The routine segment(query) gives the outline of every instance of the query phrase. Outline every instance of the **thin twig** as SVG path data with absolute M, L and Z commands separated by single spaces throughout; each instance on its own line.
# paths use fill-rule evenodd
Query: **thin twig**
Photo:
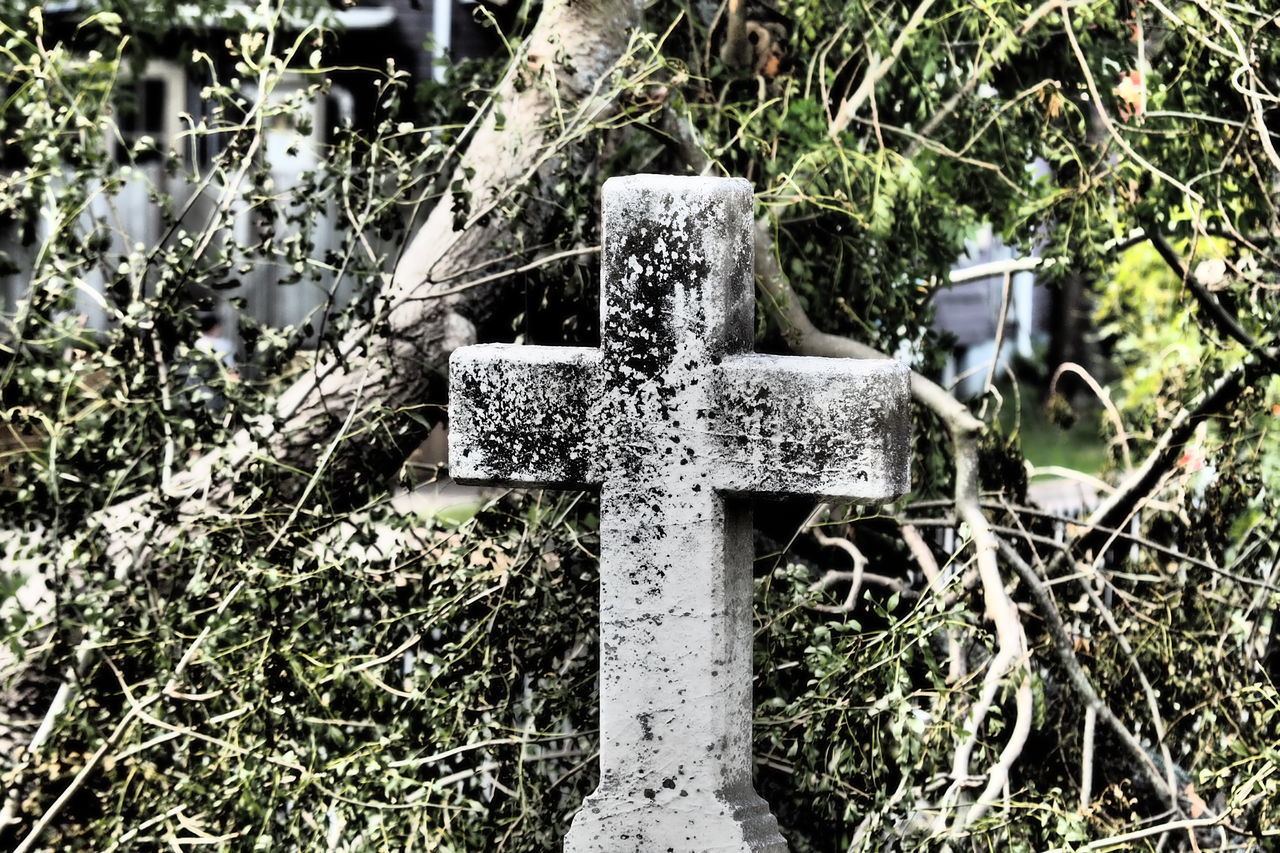
M 848 538 L 827 536 L 819 524 L 812 524 L 810 529 L 817 542 L 824 547 L 837 547 L 848 555 L 852 563 L 852 571 L 847 573 L 835 573 L 836 577 L 847 574 L 850 586 L 844 602 L 840 605 L 834 606 L 816 604 L 811 607 L 825 612 L 842 613 L 852 612 L 856 607 L 863 580 L 863 575 L 868 564 L 868 558 Z M 833 572 L 828 572 L 826 576 L 810 587 L 811 591 L 826 590 L 834 581 L 828 580 L 833 577 Z M 824 505 L 821 509 L 821 514 L 826 515 L 829 509 Z M 811 519 L 816 517 L 816 512 Z
M 1074 362 L 1062 362 L 1056 369 L 1049 383 L 1050 394 L 1056 392 L 1058 383 L 1063 373 L 1071 373 L 1084 381 L 1102 405 L 1114 426 L 1124 459 L 1126 472 L 1134 469 L 1129 447 L 1129 437 L 1120 414 L 1109 394 L 1084 367 Z
M 936 558 L 916 527 L 910 524 L 902 524 L 899 528 L 901 537 L 927 578 L 930 591 L 937 601 L 940 610 L 947 606 L 943 579 Z M 967 674 L 967 662 L 965 653 L 957 630 L 949 627 L 945 632 L 948 649 L 948 667 L 947 684 L 959 684 Z
M 1069 8 L 1065 5 L 1062 9 L 1063 27 L 1091 96 L 1095 112 L 1111 137 L 1124 152 L 1136 163 L 1203 205 L 1205 199 L 1193 189 L 1159 168 L 1138 153 L 1117 130 L 1108 113 L 1089 66 L 1076 38 L 1071 22 Z
M 1015 569 L 1035 601 L 1042 616 L 1060 662 L 1077 692 L 1086 703 L 1118 737 L 1158 793 L 1176 808 L 1176 798 L 1172 789 L 1135 736 L 1111 710 L 1095 689 L 1079 662 L 1059 610 L 1049 587 L 1028 563 L 1006 541 L 1000 540 L 1000 551 L 1008 563 Z
M 590 246 L 547 254 L 518 267 L 503 270 L 471 280 L 451 288 L 440 290 L 433 290 L 421 299 L 437 299 L 441 297 L 453 295 L 499 280 L 528 272 L 564 259 L 596 254 L 600 252 L 600 246 Z
M 1078 852 L 1115 848 L 1130 849 L 1130 843 L 1143 838 L 1179 831 L 1193 831 L 1197 829 L 1219 826 L 1225 821 L 1225 816 L 1214 816 L 1214 817 L 1178 819 L 1088 843 L 1084 847 L 1077 848 Z
M 135 705 L 129 710 L 99 747 L 88 759 L 65 789 L 44 812 L 21 842 L 14 848 L 13 853 L 29 853 L 47 828 L 62 811 L 79 789 L 83 787 L 106 755 L 111 750 L 120 742 L 136 721 L 141 710 L 146 705 Z M 150 697 L 148 704 L 159 700 L 160 694 Z
M 1003 347 L 1011 296 L 1012 274 L 1007 270 L 1002 277 L 1001 305 L 998 314 L 992 355 L 987 376 L 983 386 L 983 397 L 994 389 L 994 380 L 1000 361 L 1000 354 Z M 984 399 L 983 409 L 984 413 L 986 404 Z
M 836 138 L 846 130 L 853 117 L 874 91 L 876 85 L 890 70 L 904 49 L 909 38 L 919 26 L 935 0 L 921 0 L 899 33 L 890 49 L 889 54 L 882 59 L 873 58 L 859 86 L 851 96 L 842 102 L 835 118 L 831 121 L 828 131 L 829 136 Z

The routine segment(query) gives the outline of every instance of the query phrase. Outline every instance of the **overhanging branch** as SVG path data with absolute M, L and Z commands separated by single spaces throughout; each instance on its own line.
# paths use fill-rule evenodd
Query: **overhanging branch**
M 1160 231 L 1152 228 L 1146 231 L 1147 238 L 1160 256 L 1193 295 L 1216 327 L 1225 334 L 1239 342 L 1251 353 L 1258 353 L 1263 361 L 1269 362 L 1270 370 L 1280 370 L 1280 364 L 1261 347 L 1257 339 L 1247 332 L 1188 267 L 1184 267 L 1180 257 Z

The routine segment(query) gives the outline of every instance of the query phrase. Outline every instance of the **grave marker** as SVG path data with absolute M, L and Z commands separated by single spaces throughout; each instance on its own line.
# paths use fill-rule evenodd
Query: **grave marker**
M 637 176 L 609 180 L 604 188 L 601 348 L 484 345 L 460 348 L 451 357 L 450 473 L 460 482 L 600 489 L 600 755 L 601 781 L 573 822 L 564 846 L 568 853 L 786 851 L 767 805 L 751 782 L 752 578 L 751 494 L 793 494 L 871 502 L 890 500 L 908 490 L 908 370 L 897 362 L 769 356 L 753 353 L 752 188 L 744 179 Z

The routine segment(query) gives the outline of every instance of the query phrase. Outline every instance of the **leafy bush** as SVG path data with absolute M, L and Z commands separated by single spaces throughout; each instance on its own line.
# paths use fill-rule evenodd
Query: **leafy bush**
M 1234 68 L 1257 84 L 1278 42 L 1250 10 L 1207 3 L 1158 20 L 1166 69 L 1147 75 L 1144 126 L 1131 85 L 1113 93 L 1132 121 L 1100 140 L 1087 69 L 1129 68 L 1138 18 L 1112 4 L 1036 8 L 940 5 L 792 2 L 794 72 L 771 82 L 732 76 L 715 57 L 713 26 L 699 11 L 661 2 L 590 93 L 609 109 L 572 111 L 551 97 L 538 141 L 501 154 L 523 170 L 486 196 L 466 153 L 480 131 L 518 126 L 517 96 L 552 88 L 522 53 L 527 21 L 512 24 L 513 75 L 493 63 L 468 64 L 410 97 L 404 72 L 337 67 L 333 32 L 269 5 L 244 13 L 225 41 L 193 32 L 206 108 L 167 149 L 121 131 L 131 77 L 163 39 L 140 17 L 105 11 L 68 23 L 39 8 L 0 7 L 1 268 L 22 294 L 0 333 L 0 607 L 6 840 L 27 849 L 134 849 L 202 844 L 224 849 L 553 850 L 595 776 L 596 505 L 591 495 L 507 494 L 460 521 L 401 512 L 389 496 L 415 480 L 407 451 L 444 412 L 428 378 L 407 403 L 348 382 L 354 402 L 298 427 L 278 403 L 286 390 L 386 344 L 424 376 L 442 369 L 440 340 L 391 328 L 399 245 L 438 199 L 468 239 L 492 226 L 501 236 L 469 245 L 444 293 L 502 281 L 471 318 L 484 336 L 590 345 L 597 334 L 597 189 L 607 174 L 708 164 L 755 180 L 767 243 L 796 302 L 822 329 L 907 358 L 922 376 L 938 372 L 947 351 L 930 326 L 929 299 L 970 233 L 985 220 L 1014 245 L 1041 245 L 1047 280 L 1073 273 L 1091 280 L 1120 377 L 1110 426 L 1158 475 L 1147 483 L 1114 459 L 1122 518 L 1060 519 L 1028 505 L 1015 425 L 1004 433 L 992 388 L 980 404 L 989 432 L 945 392 L 917 394 L 914 493 L 897 506 L 820 516 L 789 502 L 757 514 L 757 777 L 795 852 L 963 846 L 1033 850 L 1238 844 L 1266 849 L 1279 819 L 1276 546 L 1280 387 L 1264 356 L 1276 329 L 1270 168 Z M 1230 274 L 1212 298 L 1233 307 L 1247 340 L 1227 336 L 1149 256 L 1115 266 L 1111 246 L 1135 224 L 1176 239 L 1241 228 L 1246 242 L 1215 234 Z M 321 293 L 309 318 L 279 329 L 239 311 L 240 375 L 200 372 L 196 317 L 214 295 L 242 308 L 293 288 Z M 314 168 L 280 188 L 264 155 L 281 133 L 306 131 L 312 105 L 344 74 L 374 92 L 369 112 L 335 128 Z M 141 186 L 163 213 L 163 233 L 148 244 L 112 211 Z M 1206 385 L 1240 379 L 1190 435 L 1162 446 Z M 759 349 L 796 346 L 769 290 L 761 291 Z M 1229 27 L 1255 34 L 1256 64 L 1219 63 Z M 1196 175 L 1235 156 L 1243 172 L 1209 189 Z M 1000 803 L 972 802 L 1011 752 Z M 885 62 L 866 99 L 839 125 L 840 106 Z M 1203 114 L 1241 132 L 1233 143 L 1195 131 Z M 1173 780 L 1182 823 L 1143 765 Z M 79 316 L 88 299 L 108 320 L 99 330 Z

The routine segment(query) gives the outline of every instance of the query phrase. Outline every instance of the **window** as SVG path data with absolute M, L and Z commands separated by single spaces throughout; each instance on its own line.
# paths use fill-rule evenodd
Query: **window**
M 159 162 L 176 143 L 182 128 L 181 115 L 186 109 L 186 96 L 185 73 L 175 63 L 164 60 L 151 60 L 147 65 L 143 73 L 132 80 L 121 81 L 118 85 L 115 109 L 119 138 L 116 142 L 116 159 L 120 162 L 136 162 L 140 164 Z M 136 150 L 137 143 L 148 136 L 153 143 L 140 151 Z

